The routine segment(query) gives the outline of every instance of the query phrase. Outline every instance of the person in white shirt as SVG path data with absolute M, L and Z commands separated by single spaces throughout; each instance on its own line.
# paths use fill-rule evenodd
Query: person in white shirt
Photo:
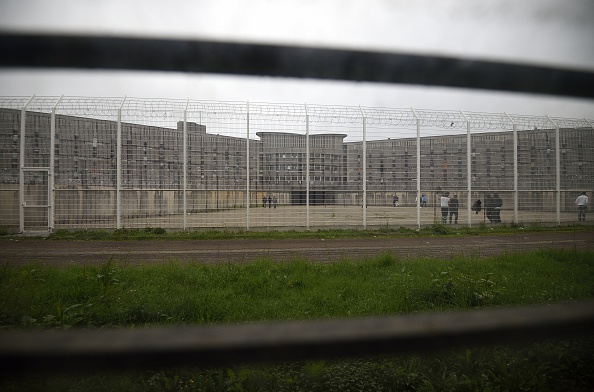
M 446 192 L 440 197 L 440 203 L 442 218 L 442 224 L 446 224 L 447 219 L 449 211 L 449 200 L 450 202 L 449 194 L 450 193 Z
M 586 194 L 586 192 L 581 192 L 583 193 L 579 196 L 578 196 L 575 202 L 577 206 L 578 210 L 578 220 L 581 221 L 585 221 L 586 212 L 587 210 L 588 198 Z

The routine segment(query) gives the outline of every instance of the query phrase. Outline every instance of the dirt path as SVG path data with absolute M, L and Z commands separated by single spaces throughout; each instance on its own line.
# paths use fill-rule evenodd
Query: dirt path
M 594 249 L 594 232 L 575 232 L 571 233 L 539 233 L 487 236 L 378 239 L 327 239 L 305 240 L 299 239 L 277 240 L 225 240 L 191 241 L 55 241 L 26 239 L 22 240 L 0 240 L 0 260 L 11 265 L 22 265 L 33 262 L 48 265 L 86 265 L 103 263 L 111 259 L 115 262 L 131 264 L 153 263 L 174 261 L 207 263 L 226 262 L 244 262 L 263 258 L 279 261 L 303 258 L 318 262 L 326 262 L 337 261 L 345 257 L 371 257 L 381 253 L 389 252 L 397 256 L 408 257 L 432 256 L 445 258 L 457 255 L 476 256 L 484 256 L 506 252 L 544 248 Z

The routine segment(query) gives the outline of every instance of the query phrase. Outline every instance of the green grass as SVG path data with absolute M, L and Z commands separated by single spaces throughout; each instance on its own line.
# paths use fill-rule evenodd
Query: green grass
M 78 326 L 93 327 L 156 324 L 199 324 L 362 316 L 373 316 L 423 311 L 436 311 L 492 306 L 542 303 L 592 297 L 594 293 L 594 256 L 592 252 L 545 250 L 536 252 L 503 255 L 484 260 L 459 257 L 446 260 L 426 259 L 396 259 L 391 253 L 367 260 L 349 260 L 328 264 L 312 263 L 300 260 L 286 263 L 263 261 L 245 264 L 204 265 L 171 263 L 130 267 L 108 261 L 100 266 L 41 267 L 34 264 L 19 268 L 5 266 L 0 275 L 0 322 L 3 327 L 48 326 Z
M 329 264 L 310 263 L 302 260 L 280 263 L 265 260 L 247 264 L 204 265 L 171 263 L 133 267 L 106 261 L 102 266 L 57 268 L 31 264 L 19 268 L 6 265 L 0 272 L 0 327 L 4 329 L 25 328 L 61 329 L 69 328 L 140 327 L 159 325 L 204 325 L 216 323 L 239 323 L 272 320 L 294 320 L 372 316 L 558 302 L 594 298 L 594 251 L 542 250 L 528 253 L 509 254 L 488 258 L 398 259 L 389 254 L 365 260 L 346 260 Z M 86 377 L 37 375 L 9 377 L 0 384 L 1 390 L 209 390 L 292 391 L 361 390 L 444 390 L 467 391 L 482 390 L 587 391 L 594 381 L 594 342 L 590 339 L 546 341 L 528 345 L 455 350 L 431 355 L 393 356 L 336 361 L 312 361 L 211 369 L 183 369 L 92 375 Z

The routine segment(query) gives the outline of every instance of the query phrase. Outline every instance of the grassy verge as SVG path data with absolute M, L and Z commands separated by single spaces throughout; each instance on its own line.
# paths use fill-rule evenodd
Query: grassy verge
M 479 307 L 541 303 L 591 297 L 594 293 L 594 253 L 588 252 L 547 250 L 535 252 L 503 255 L 485 260 L 458 257 L 447 260 L 426 259 L 402 260 L 388 254 L 368 260 L 347 260 L 331 264 L 320 264 L 297 260 L 287 263 L 263 261 L 246 264 L 205 265 L 172 263 L 131 267 L 107 262 L 100 266 L 54 268 L 31 265 L 21 268 L 5 267 L 0 276 L 0 322 L 5 327 L 67 327 L 71 326 L 92 327 L 167 324 L 198 324 L 370 316 L 426 311 L 438 311 Z
M 567 301 L 594 297 L 594 252 L 544 250 L 535 252 L 503 255 L 486 259 L 454 258 L 446 260 L 428 259 L 405 260 L 386 255 L 367 260 L 346 260 L 332 264 L 316 264 L 298 260 L 288 263 L 275 263 L 267 260 L 243 265 L 182 265 L 174 263 L 136 267 L 116 265 L 108 261 L 101 266 L 56 268 L 31 265 L 19 268 L 5 266 L 0 273 L 0 328 L 61 328 L 142 327 L 150 325 L 231 323 L 257 321 L 355 317 Z M 25 377 L 9 377 L 0 383 L 3 390 L 186 390 L 236 391 L 421 390 L 523 390 L 546 391 L 562 390 L 589 391 L 594 381 L 594 342 L 590 339 L 543 342 L 524 346 L 502 346 L 479 349 L 462 349 L 439 354 L 399 357 L 393 356 L 337 361 L 315 361 L 217 369 L 187 369 L 78 377 L 66 375 L 33 375 Z

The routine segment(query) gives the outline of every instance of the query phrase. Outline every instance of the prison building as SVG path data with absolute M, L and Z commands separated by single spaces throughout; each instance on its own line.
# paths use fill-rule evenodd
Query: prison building
M 331 204 L 336 202 L 334 195 L 336 191 L 343 190 L 347 183 L 344 161 L 345 156 L 343 139 L 348 135 L 344 134 L 315 134 L 309 135 L 309 155 L 307 153 L 307 136 L 303 134 L 280 132 L 257 132 L 256 134 L 260 139 L 259 160 L 261 169 L 258 184 L 265 189 L 290 193 L 291 204 L 299 205 L 306 204 L 307 161 L 309 156 L 309 177 L 310 199 L 311 204 Z
M 417 138 L 390 138 L 366 141 L 345 141 L 346 133 L 307 134 L 281 130 L 256 131 L 257 139 L 249 139 L 249 163 L 246 137 L 223 135 L 224 123 L 219 134 L 210 133 L 205 124 L 180 120 L 171 127 L 125 122 L 114 120 L 55 114 L 54 161 L 50 162 L 51 118 L 49 113 L 26 111 L 25 121 L 24 168 L 52 168 L 54 190 L 72 190 L 71 201 L 55 208 L 67 212 L 82 206 L 94 202 L 106 205 L 105 215 L 112 214 L 116 186 L 124 192 L 123 202 L 129 215 L 140 214 L 149 204 L 158 213 L 180 213 L 185 195 L 192 211 L 209 210 L 214 204 L 218 209 L 245 205 L 248 183 L 256 203 L 262 194 L 275 193 L 284 204 L 305 205 L 307 187 L 313 204 L 332 204 L 361 199 L 347 195 L 360 194 L 365 184 L 367 191 L 389 195 L 397 192 L 409 195 L 405 200 L 413 200 L 417 187 Z M 472 191 L 514 191 L 515 156 L 513 131 L 471 133 L 470 157 L 467 157 L 467 134 L 420 137 L 420 188 L 424 191 L 465 191 L 470 180 Z M 571 209 L 575 192 L 594 190 L 594 130 L 590 128 L 561 128 L 558 153 L 555 129 L 522 130 L 517 132 L 517 168 L 518 190 L 531 200 L 527 208 L 540 208 L 551 201 L 557 188 L 556 155 L 560 158 L 560 190 L 569 191 L 562 205 Z M 20 177 L 21 110 L 0 109 L 0 181 L 3 210 L 18 209 L 18 193 Z M 25 186 L 42 188 L 49 181 L 43 171 L 30 170 L 24 177 Z M 117 133 L 121 131 L 120 182 L 117 177 Z M 95 201 L 81 195 L 83 190 L 94 190 Z M 187 136 L 184 161 L 184 132 Z M 309 161 L 309 185 L 306 179 Z M 469 162 L 471 166 L 470 179 L 467 170 Z

